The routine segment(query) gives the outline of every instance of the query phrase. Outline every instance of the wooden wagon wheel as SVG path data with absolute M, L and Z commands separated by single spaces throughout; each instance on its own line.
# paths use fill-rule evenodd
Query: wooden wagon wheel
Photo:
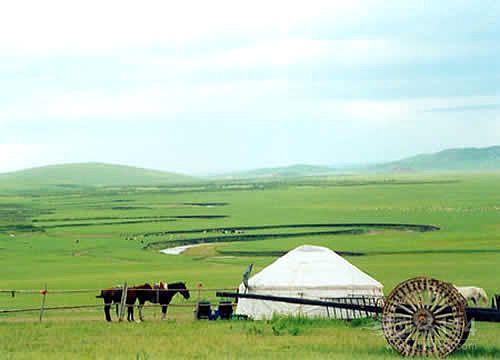
M 466 318 L 466 324 L 460 343 L 458 347 L 460 347 L 465 344 L 469 337 L 471 331 L 472 319 L 470 319 L 467 315 Z M 467 304 L 466 300 L 464 300 L 465 302 L 465 304 Z
M 460 294 L 451 284 L 434 279 L 420 277 L 405 281 L 396 287 L 386 299 L 382 319 L 382 323 L 384 335 L 389 344 L 403 356 L 436 356 L 443 357 L 449 355 L 460 346 L 465 335 L 465 330 L 467 323 L 464 299 Z

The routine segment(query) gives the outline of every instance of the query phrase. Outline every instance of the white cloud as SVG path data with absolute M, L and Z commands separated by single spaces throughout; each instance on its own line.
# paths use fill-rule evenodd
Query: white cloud
M 287 36 L 257 40 L 252 45 L 243 47 L 236 47 L 228 49 L 216 49 L 201 55 L 183 55 L 182 53 L 173 55 L 158 55 L 146 53 L 136 54 L 126 54 L 121 57 L 120 62 L 126 64 L 149 70 L 158 75 L 166 73 L 170 74 L 191 74 L 195 72 L 201 73 L 209 71 L 223 71 L 229 69 L 237 69 L 241 70 L 269 66 L 284 66 L 292 64 L 309 63 L 323 60 L 331 53 L 329 41 L 300 38 L 288 38 Z
M 317 58 L 325 57 L 328 53 L 328 42 L 326 41 L 307 39 L 295 39 L 283 38 L 285 39 L 268 40 L 260 41 L 254 47 L 238 48 L 234 49 L 218 54 L 207 61 L 207 65 L 226 67 L 246 67 L 262 65 L 287 65 L 306 61 Z
M 359 1 L 329 1 L 321 0 L 304 2 L 300 1 L 267 1 L 237 2 L 228 0 L 171 2 L 156 0 L 151 0 L 144 3 L 135 1 L 119 0 L 74 2 L 61 0 L 33 1 L 19 1 L 3 2 L 0 6 L 0 50 L 32 54 L 44 54 L 54 52 L 86 53 L 91 52 L 108 52 L 118 49 L 128 49 L 145 48 L 161 45 L 174 48 L 188 41 L 205 39 L 220 33 L 266 34 L 270 32 L 286 34 L 292 26 L 327 15 L 333 21 L 351 15 L 359 16 L 366 6 L 362 6 Z
M 115 120 L 132 119 L 136 120 L 149 119 L 173 120 L 177 114 L 188 113 L 212 113 L 245 112 L 254 107 L 257 102 L 260 107 L 276 102 L 278 98 L 286 97 L 289 85 L 287 80 L 243 80 L 241 81 L 198 84 L 175 84 L 169 87 L 145 88 L 132 89 L 116 94 L 100 90 L 93 91 L 66 93 L 37 94 L 30 98 L 23 98 L 17 103 L 10 104 L 4 108 L 0 108 L 0 122 L 9 122 L 21 120 L 38 120 L 43 121 L 66 120 L 111 121 Z
M 144 88 L 133 89 L 116 94 L 101 90 L 84 92 L 39 94 L 29 98 L 23 98 L 21 102 L 11 104 L 5 108 L 0 108 L 0 122 L 6 123 L 19 120 L 38 120 L 47 122 L 61 120 L 111 121 L 122 120 L 150 120 L 175 121 L 181 114 L 216 114 L 221 117 L 227 114 L 251 114 L 260 116 L 266 119 L 295 119 L 294 115 L 318 114 L 322 118 L 327 118 L 337 121 L 347 121 L 364 126 L 385 126 L 398 122 L 404 122 L 435 109 L 461 107 L 477 107 L 480 111 L 482 106 L 500 103 L 500 99 L 496 96 L 449 97 L 402 99 L 388 100 L 344 99 L 323 101 L 308 99 L 296 94 L 295 83 L 284 80 L 244 80 L 230 82 L 191 84 L 175 84 L 170 87 Z
M 455 108 L 458 109 L 462 108 L 464 109 L 470 107 L 473 111 L 475 107 L 478 110 L 482 110 L 482 107 L 486 107 L 485 110 L 488 110 L 488 107 L 493 104 L 500 104 L 500 96 L 471 96 L 467 97 L 451 97 L 435 99 L 417 99 L 412 102 L 419 107 L 419 110 L 426 112 L 433 111 L 441 109 L 451 109 Z M 492 110 L 498 110 L 497 108 Z
M 44 157 L 49 153 L 49 146 L 42 144 L 0 144 L 0 173 L 5 172 L 19 170 L 27 167 L 34 166 L 43 162 Z
M 147 52 L 123 54 L 120 58 L 121 63 L 131 65 L 154 72 L 158 76 L 167 73 L 171 79 L 172 75 L 202 74 L 211 71 L 258 69 L 265 69 L 274 66 L 284 67 L 297 64 L 315 65 L 322 64 L 333 68 L 338 65 L 351 67 L 361 65 L 394 64 L 409 63 L 413 61 L 428 61 L 456 55 L 458 49 L 442 46 L 436 47 L 426 44 L 410 44 L 392 40 L 378 38 L 316 39 L 272 34 L 263 39 L 255 39 L 251 45 L 239 46 L 227 49 L 214 49 L 201 55 L 186 55 L 181 52 L 167 55 L 158 55 Z
M 399 62 L 409 57 L 416 51 L 403 48 L 400 44 L 381 39 L 365 39 L 361 38 L 326 40 L 284 37 L 259 41 L 253 46 L 232 49 L 215 55 L 199 59 L 199 63 L 204 64 L 208 67 L 214 66 L 227 68 L 238 67 L 247 67 L 271 65 L 290 65 L 288 64 L 327 62 L 331 65 L 336 64 L 350 65 L 357 64 L 368 64 L 392 62 Z
M 469 97 L 418 98 L 414 99 L 384 100 L 377 101 L 371 100 L 338 100 L 322 102 L 318 104 L 318 109 L 322 114 L 339 120 L 350 121 L 354 124 L 365 126 L 385 127 L 392 124 L 418 121 L 418 117 L 435 108 L 463 107 L 488 105 L 499 102 L 499 98 L 495 96 L 471 96 Z M 433 115 L 434 118 L 443 115 Z

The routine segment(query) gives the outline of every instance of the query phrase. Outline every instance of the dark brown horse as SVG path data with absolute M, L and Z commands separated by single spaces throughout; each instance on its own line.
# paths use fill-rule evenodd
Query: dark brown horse
M 166 319 L 167 310 L 170 303 L 173 297 L 179 292 L 185 299 L 190 299 L 190 294 L 184 282 L 177 282 L 168 284 L 166 289 L 162 287 L 155 285 L 152 290 L 140 291 L 136 292 L 139 303 L 139 316 L 141 321 L 144 321 L 143 312 L 143 308 L 146 301 L 148 301 L 154 304 L 160 304 L 162 308 L 162 320 Z M 133 312 L 132 315 L 133 318 Z
M 114 288 L 102 289 L 100 295 L 96 296 L 96 298 L 103 298 L 105 306 L 104 307 L 105 316 L 107 321 L 111 321 L 111 317 L 110 310 L 112 304 L 116 304 L 116 313 L 118 317 L 118 304 L 120 304 L 123 292 L 123 288 L 119 287 Z M 152 290 L 153 288 L 148 284 L 132 287 L 127 287 L 127 296 L 126 300 L 127 310 L 127 321 L 134 321 L 134 315 L 133 308 L 137 298 L 137 291 L 143 291 Z
M 134 312 L 133 308 L 137 298 L 139 301 L 139 312 L 140 320 L 144 321 L 143 312 L 143 308 L 146 301 L 156 304 L 160 304 L 162 307 L 162 319 L 165 319 L 168 307 L 173 297 L 179 292 L 185 299 L 189 299 L 190 294 L 184 282 L 177 282 L 175 283 L 168 284 L 166 289 L 162 286 L 157 285 L 153 286 L 147 283 L 143 285 L 131 287 L 127 289 L 127 295 L 126 302 L 128 311 L 127 320 L 130 321 L 134 321 Z M 100 295 L 96 296 L 98 298 L 103 298 L 105 305 L 104 310 L 107 321 L 111 321 L 110 308 L 113 303 L 117 304 L 120 303 L 123 292 L 123 289 L 119 288 L 112 288 L 102 290 Z

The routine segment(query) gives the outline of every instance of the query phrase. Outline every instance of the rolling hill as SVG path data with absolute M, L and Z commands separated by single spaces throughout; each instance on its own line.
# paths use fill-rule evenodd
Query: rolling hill
M 473 171 L 495 171 L 500 170 L 500 146 L 492 146 L 483 148 L 463 148 L 449 149 L 430 154 L 422 154 L 390 162 L 372 165 L 357 165 L 337 167 L 300 164 L 284 167 L 264 168 L 240 172 L 229 173 L 217 176 L 220 179 L 247 179 L 270 178 L 286 178 L 297 177 L 330 175 L 351 173 L 396 172 L 448 171 L 466 172 Z
M 198 178 L 192 177 L 186 175 L 128 166 L 100 163 L 72 163 L 74 164 L 53 165 L 0 174 L 0 189 L 17 189 L 50 186 L 68 187 L 87 186 L 151 186 L 188 183 L 198 181 Z M 459 172 L 476 171 L 500 171 L 500 145 L 482 148 L 467 148 L 449 149 L 430 154 L 423 154 L 399 160 L 371 166 L 343 167 L 342 172 L 356 173 L 371 172 L 411 172 L 434 171 L 455 171 Z M 240 179 L 286 178 L 339 174 L 340 170 L 333 167 L 302 164 L 291 165 L 291 166 L 268 168 L 222 174 L 211 178 L 223 180 Z
M 294 177 L 315 176 L 328 175 L 335 171 L 334 169 L 326 166 L 322 166 L 302 164 L 291 165 L 291 166 L 268 168 L 263 168 L 246 171 L 229 173 L 217 176 L 218 178 L 235 179 L 246 179 L 269 178 Z
M 111 186 L 142 185 L 147 186 L 178 183 L 183 183 L 196 180 L 195 178 L 175 173 L 165 172 L 128 166 L 99 163 L 76 163 L 72 164 L 53 165 L 34 168 L 13 172 L 0 174 L 0 185 L 8 186 L 14 184 L 18 187 L 21 186 L 42 186 L 46 185 L 75 186 Z
M 492 146 L 483 148 L 465 148 L 449 149 L 430 154 L 423 154 L 407 158 L 397 161 L 376 165 L 375 170 L 382 171 L 483 171 L 500 170 L 500 146 Z

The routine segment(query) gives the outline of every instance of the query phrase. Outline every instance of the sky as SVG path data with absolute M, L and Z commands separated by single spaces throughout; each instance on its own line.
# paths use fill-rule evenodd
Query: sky
M 201 174 L 303 163 L 333 165 L 375 163 L 456 147 L 480 147 L 500 144 L 500 6 L 499 0 L 337 1 L 258 1 L 105 1 L 31 1 L 17 0 L 0 3 L 0 173 L 49 164 L 80 162 L 109 162 L 193 174 Z

